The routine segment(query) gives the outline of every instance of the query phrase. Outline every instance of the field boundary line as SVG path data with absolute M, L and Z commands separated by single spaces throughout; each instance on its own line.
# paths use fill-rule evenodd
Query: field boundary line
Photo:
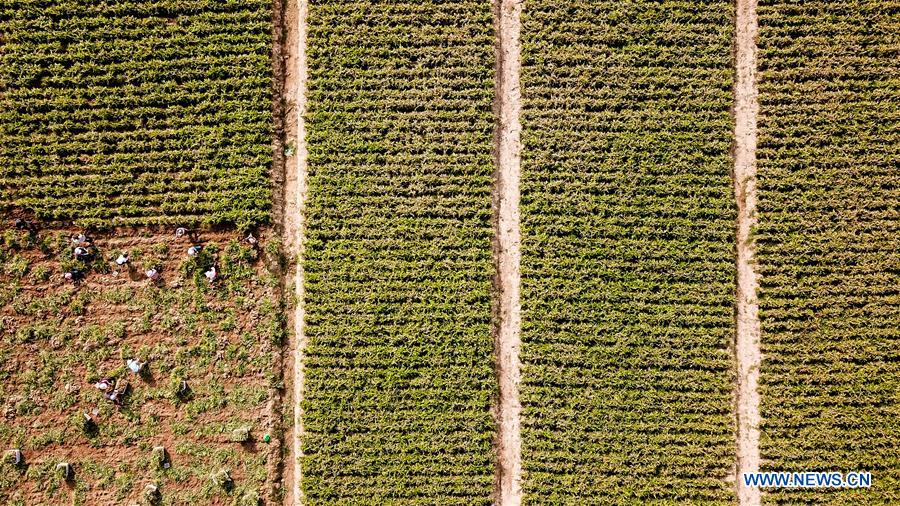
M 283 53 L 285 48 L 283 43 L 285 26 L 284 19 L 285 9 L 284 0 L 275 0 L 272 9 L 272 39 L 271 50 L 274 79 L 273 85 L 274 89 L 272 104 L 273 133 L 272 138 L 272 164 L 271 177 L 272 183 L 273 237 L 276 241 L 283 236 L 282 224 L 285 211 L 284 196 L 278 190 L 284 188 L 284 179 L 286 174 L 283 136 L 284 128 L 285 102 L 281 99 L 285 91 L 285 61 Z M 268 457 L 266 487 L 269 501 L 283 494 L 286 466 L 284 457 L 285 439 L 287 432 L 284 422 L 283 411 L 286 394 L 285 390 L 276 384 L 269 386 L 270 398 L 267 407 L 267 431 L 271 433 L 277 443 L 268 446 Z M 285 382 L 285 375 L 288 370 L 289 354 L 288 344 L 283 341 L 278 344 L 273 365 L 280 375 L 280 380 Z M 266 254 L 266 260 L 271 270 L 279 276 L 278 296 L 281 305 L 285 299 L 285 276 L 280 259 Z M 280 322 L 283 331 L 287 331 L 285 320 Z
M 761 499 L 760 489 L 742 486 L 741 474 L 746 472 L 758 472 L 760 468 L 760 399 L 758 387 L 761 360 L 760 341 L 761 334 L 757 294 L 760 280 L 754 264 L 755 247 L 751 233 L 757 222 L 756 208 L 757 204 L 756 166 L 758 100 L 757 79 L 757 39 L 758 33 L 757 0 L 736 0 L 736 34 L 734 187 L 738 213 L 736 238 L 737 252 L 737 294 L 735 350 L 737 365 L 736 411 L 737 423 L 737 454 L 735 479 L 739 505 L 744 506 L 759 506 Z
M 289 290 L 292 286 L 293 310 L 288 312 L 288 326 L 294 330 L 290 334 L 288 369 L 291 377 L 292 425 L 290 429 L 290 445 L 288 449 L 288 456 L 290 463 L 286 477 L 292 483 L 286 488 L 285 505 L 303 505 L 302 482 L 302 471 L 299 460 L 302 456 L 303 415 L 301 404 L 305 378 L 303 366 L 303 351 L 306 345 L 304 296 L 303 251 L 305 232 L 305 206 L 307 194 L 307 166 L 308 154 L 304 116 L 306 109 L 306 90 L 308 73 L 306 55 L 308 0 L 286 0 L 284 19 L 285 32 L 284 45 L 285 73 L 283 96 L 285 120 L 284 126 L 285 148 L 284 211 L 282 218 L 284 250 L 288 261 L 284 283 Z
M 521 146 L 521 95 L 520 84 L 521 54 L 520 37 L 522 4 L 521 0 L 495 0 L 496 61 L 495 110 L 498 123 L 495 134 L 494 221 L 495 233 L 493 249 L 496 272 L 495 289 L 495 326 L 494 333 L 497 375 L 499 386 L 497 457 L 495 484 L 495 503 L 504 506 L 518 506 L 522 501 L 521 427 L 520 422 L 521 405 L 519 401 L 521 329 L 520 280 L 521 245 L 519 204 L 520 198 Z

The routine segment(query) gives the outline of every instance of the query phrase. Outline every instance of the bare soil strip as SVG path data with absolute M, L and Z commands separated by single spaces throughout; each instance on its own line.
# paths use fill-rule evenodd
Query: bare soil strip
M 285 27 L 283 53 L 285 72 L 283 95 L 285 122 L 284 126 L 285 150 L 284 210 L 282 218 L 284 250 L 288 257 L 288 268 L 285 273 L 285 286 L 293 291 L 293 312 L 288 312 L 288 326 L 293 329 L 288 346 L 290 352 L 286 367 L 286 376 L 290 373 L 292 388 L 291 400 L 293 407 L 293 426 L 291 430 L 285 477 L 290 486 L 286 486 L 285 505 L 303 504 L 299 459 L 302 455 L 301 442 L 303 431 L 301 402 L 304 383 L 302 356 L 306 343 L 304 331 L 304 292 L 302 264 L 304 229 L 304 210 L 307 192 L 307 161 L 308 153 L 305 141 L 305 128 L 303 115 L 306 107 L 306 84 L 307 76 L 306 53 L 306 23 L 308 8 L 307 0 L 286 0 L 284 15 Z
M 756 83 L 756 67 L 758 23 L 756 14 L 757 0 L 738 0 L 736 22 L 735 145 L 734 184 L 738 210 L 737 233 L 737 327 L 735 344 L 738 374 L 736 397 L 737 431 L 737 454 L 736 479 L 739 502 L 742 506 L 755 506 L 760 504 L 760 489 L 742 486 L 741 473 L 758 471 L 760 466 L 759 433 L 760 418 L 758 384 L 761 359 L 757 293 L 759 282 L 758 275 L 754 268 L 754 244 L 750 233 L 756 223 L 756 162 L 758 102 Z
M 495 7 L 495 25 L 498 35 L 497 54 L 497 73 L 496 108 L 499 121 L 496 134 L 496 162 L 494 203 L 495 227 L 494 257 L 497 271 L 495 286 L 499 299 L 495 304 L 495 344 L 500 397 L 498 418 L 496 503 L 503 506 L 520 505 L 522 500 L 521 483 L 522 478 L 519 389 L 520 373 L 519 353 L 521 342 L 520 270 L 519 187 L 521 158 L 520 125 L 521 102 L 520 83 L 520 20 L 522 8 L 521 0 L 497 0 Z
M 267 407 L 268 414 L 267 429 L 274 438 L 273 444 L 269 445 L 269 463 L 267 469 L 267 489 L 269 498 L 279 497 L 285 485 L 285 463 L 284 459 L 285 427 L 282 414 L 286 394 L 283 388 L 273 384 L 270 388 L 270 400 Z M 272 138 L 273 161 L 271 175 L 274 190 L 272 194 L 275 227 L 272 235 L 277 238 L 284 233 L 277 225 L 282 223 L 285 211 L 284 196 L 277 189 L 284 187 L 285 168 L 284 139 L 281 134 L 284 130 L 284 112 L 285 104 L 283 100 L 273 100 L 272 105 L 274 134 Z M 283 0 L 277 0 L 273 3 L 272 36 L 272 59 L 274 79 L 274 97 L 283 97 L 284 91 L 285 64 L 283 55 L 284 47 L 282 43 L 284 35 L 284 7 Z M 286 364 L 290 359 L 286 343 L 282 343 L 274 366 L 281 374 L 282 382 L 287 369 Z M 285 295 L 285 284 L 280 259 L 270 257 L 267 253 L 267 261 L 281 276 L 280 295 L 283 299 Z

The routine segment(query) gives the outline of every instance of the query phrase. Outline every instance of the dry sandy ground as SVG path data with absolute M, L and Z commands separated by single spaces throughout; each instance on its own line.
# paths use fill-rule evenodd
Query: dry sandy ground
M 286 490 L 284 505 L 302 504 L 301 471 L 298 460 L 301 455 L 301 437 L 303 433 L 301 402 L 304 380 L 302 361 L 302 352 L 305 346 L 304 327 L 304 297 L 303 274 L 301 262 L 304 232 L 304 209 L 307 191 L 306 170 L 308 153 L 305 141 L 305 127 L 303 117 L 306 106 L 306 86 L 307 72 L 305 48 L 306 44 L 306 20 L 308 5 L 306 0 L 286 0 L 284 19 L 285 29 L 283 51 L 285 74 L 283 93 L 285 102 L 285 122 L 284 127 L 286 152 L 284 190 L 283 221 L 283 236 L 285 251 L 289 259 L 289 267 L 286 273 L 285 286 L 289 289 L 293 286 L 294 300 L 294 311 L 288 315 L 288 324 L 293 330 L 288 346 L 289 355 L 285 377 L 292 377 L 291 401 L 293 409 L 293 426 L 288 437 L 290 441 L 285 469 L 285 483 L 291 484 Z
M 760 491 L 756 488 L 742 487 L 740 478 L 741 473 L 758 471 L 760 463 L 759 440 L 759 426 L 760 422 L 758 384 L 761 359 L 757 293 L 759 283 L 758 276 L 754 269 L 754 248 L 751 232 L 756 223 L 756 159 L 758 106 L 756 83 L 756 41 L 758 30 L 756 11 L 757 0 L 737 0 L 735 114 L 735 164 L 734 181 L 738 210 L 737 235 L 737 315 L 736 348 L 738 379 L 736 396 L 737 410 L 737 438 L 738 442 L 736 475 L 739 503 L 743 506 L 755 506 L 760 504 Z
M 521 317 L 520 294 L 520 256 L 519 203 L 521 110 L 520 75 L 520 20 L 522 5 L 521 0 L 497 0 L 496 26 L 499 37 L 497 51 L 497 110 L 499 122 L 496 138 L 496 160 L 494 208 L 495 212 L 495 259 L 498 279 L 495 285 L 500 299 L 495 308 L 497 325 L 495 336 L 500 400 L 498 409 L 497 464 L 497 505 L 519 505 L 522 499 L 521 482 L 522 477 L 520 419 L 521 405 L 519 399 L 520 366 L 519 361 Z

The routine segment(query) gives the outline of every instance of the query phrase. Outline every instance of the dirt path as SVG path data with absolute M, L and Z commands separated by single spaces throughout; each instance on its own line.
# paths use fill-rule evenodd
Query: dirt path
M 305 142 L 305 128 L 303 116 L 306 105 L 306 18 L 308 10 L 307 0 L 286 0 L 284 16 L 284 49 L 285 75 L 283 92 L 285 104 L 285 150 L 284 211 L 282 216 L 284 249 L 288 257 L 289 266 L 285 274 L 285 287 L 294 292 L 293 311 L 288 313 L 288 326 L 293 329 L 288 345 L 290 351 L 285 370 L 292 386 L 290 396 L 293 408 L 293 426 L 289 432 L 288 454 L 285 469 L 286 491 L 284 505 L 298 505 L 303 503 L 301 487 L 301 470 L 298 460 L 301 455 L 301 439 L 303 432 L 301 402 L 304 382 L 304 373 L 302 365 L 302 353 L 305 347 L 304 320 L 304 293 L 302 263 L 304 228 L 304 212 L 307 190 L 306 171 L 308 154 Z
M 735 158 L 734 181 L 738 210 L 737 235 L 737 315 L 736 350 L 738 377 L 736 397 L 737 409 L 737 455 L 736 478 L 740 506 L 755 506 L 760 504 L 760 489 L 741 486 L 741 473 L 758 471 L 760 466 L 759 433 L 760 418 L 758 384 L 761 359 L 757 293 L 759 282 L 754 266 L 754 245 L 750 233 L 756 222 L 756 161 L 758 104 L 756 82 L 756 62 L 758 25 L 756 12 L 757 0 L 737 0 L 735 112 Z
M 496 486 L 497 504 L 505 506 L 518 505 L 522 502 L 521 483 L 522 469 L 521 464 L 520 405 L 518 387 L 520 380 L 520 368 L 519 359 L 521 318 L 520 295 L 520 253 L 519 202 L 521 110 L 520 81 L 520 19 L 522 7 L 521 0 L 495 0 L 495 26 L 498 32 L 496 105 L 499 123 L 496 135 L 496 162 L 494 206 L 495 218 L 495 235 L 494 254 L 498 278 L 495 283 L 499 299 L 495 308 L 496 319 L 495 342 L 500 397 L 498 418 L 499 428 L 497 447 L 498 456 Z

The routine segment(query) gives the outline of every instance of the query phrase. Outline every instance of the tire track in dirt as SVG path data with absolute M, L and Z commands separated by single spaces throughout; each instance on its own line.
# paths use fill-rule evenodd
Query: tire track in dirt
M 306 343 L 304 331 L 304 292 L 302 263 L 304 232 L 304 213 L 307 191 L 307 161 L 308 153 L 305 141 L 305 126 L 303 117 L 306 107 L 306 84 L 307 78 L 306 49 L 306 22 L 308 10 L 308 0 L 286 0 L 284 7 L 284 34 L 283 55 L 285 66 L 283 95 L 284 105 L 285 170 L 282 224 L 284 251 L 288 259 L 288 267 L 283 275 L 286 294 L 292 292 L 293 311 L 288 311 L 288 327 L 293 329 L 288 345 L 289 354 L 285 369 L 285 375 L 291 378 L 292 425 L 289 431 L 290 437 L 284 481 L 291 483 L 286 488 L 284 505 L 298 505 L 303 503 L 301 484 L 302 474 L 299 459 L 302 455 L 301 439 L 303 432 L 301 401 L 304 384 L 304 375 L 302 359 Z
M 519 188 L 521 157 L 521 144 L 520 37 L 521 0 L 495 0 L 495 28 L 497 35 L 495 112 L 498 122 L 495 138 L 495 163 L 494 218 L 495 234 L 493 250 L 496 270 L 495 291 L 495 341 L 496 365 L 499 388 L 497 451 L 497 466 L 495 482 L 496 503 L 505 506 L 517 506 L 522 502 L 521 483 L 522 476 L 519 386 L 520 378 L 519 352 L 521 344 L 520 267 Z
M 757 0 L 736 0 L 736 48 L 734 185 L 738 211 L 737 230 L 737 310 L 735 348 L 737 363 L 737 383 L 736 396 L 737 436 L 736 486 L 740 506 L 756 506 L 760 504 L 761 496 L 759 489 L 742 486 L 741 473 L 760 471 L 759 429 L 760 419 L 758 384 L 761 359 L 757 293 L 759 278 L 754 266 L 754 245 L 751 233 L 757 221 L 756 162 L 758 101 L 756 82 L 757 76 L 756 68 L 758 23 L 756 14 Z

